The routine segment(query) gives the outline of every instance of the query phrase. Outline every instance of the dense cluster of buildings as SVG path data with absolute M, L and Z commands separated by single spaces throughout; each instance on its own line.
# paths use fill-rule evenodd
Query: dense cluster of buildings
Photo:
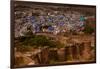
M 88 17 L 84 14 L 83 14 L 80 12 L 74 10 L 70 10 L 70 8 L 68 7 L 64 8 L 64 7 L 51 6 L 51 7 L 49 6 L 45 7 L 43 6 L 37 5 L 29 9 L 28 7 L 21 7 L 23 8 L 19 7 L 18 9 L 18 5 L 15 9 L 15 36 L 24 35 L 25 32 L 29 30 L 30 30 L 34 33 L 41 32 L 49 32 L 55 34 L 61 33 L 64 32 L 76 31 L 77 32 L 84 30 L 85 20 Z M 95 17 L 93 16 L 92 16 L 93 18 Z

